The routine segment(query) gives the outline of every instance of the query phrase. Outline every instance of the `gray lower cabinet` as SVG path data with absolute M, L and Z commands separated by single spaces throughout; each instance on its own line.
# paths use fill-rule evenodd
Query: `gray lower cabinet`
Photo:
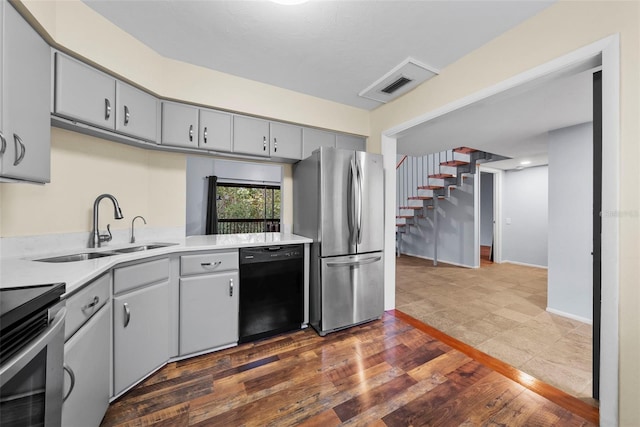
M 336 134 L 331 132 L 307 128 L 303 128 L 303 142 L 302 157 L 303 159 L 308 157 L 317 149 L 323 146 L 334 147 L 336 146 Z
M 274 122 L 270 122 L 271 157 L 299 160 L 302 158 L 302 128 L 298 126 Z
M 115 297 L 113 306 L 114 362 L 114 395 L 118 395 L 163 364 L 169 359 L 168 312 L 168 281 Z
M 74 427 L 99 426 L 106 412 L 109 403 L 110 383 L 110 331 L 111 303 L 104 306 L 64 344 L 64 401 L 62 411 L 62 426 Z
M 351 135 L 337 134 L 336 139 L 336 148 L 352 150 L 359 151 L 366 151 L 366 139 L 362 137 Z
M 269 122 L 265 120 L 241 116 L 234 116 L 233 121 L 233 153 L 249 154 L 259 156 L 270 157 L 270 151 Z
M 180 354 L 184 355 L 236 343 L 238 339 L 239 281 L 237 271 L 209 275 L 180 278 L 180 337 L 179 341 Z
M 114 396 L 117 396 L 167 362 L 169 358 L 169 284 L 168 279 L 160 283 L 115 296 L 113 300 L 113 344 Z
M 2 71 L 0 78 L 0 176 L 8 179 L 43 183 L 50 182 L 50 100 L 51 88 L 50 57 L 51 53 L 48 45 L 38 34 L 20 15 L 9 2 L 4 2 L 0 7 L 1 37 Z
M 187 254 L 180 257 L 180 270 L 179 293 L 180 297 L 179 332 L 179 352 L 181 356 L 203 351 L 210 350 L 237 343 L 239 336 L 239 259 L 238 250 L 228 250 L 224 251 L 203 252 Z

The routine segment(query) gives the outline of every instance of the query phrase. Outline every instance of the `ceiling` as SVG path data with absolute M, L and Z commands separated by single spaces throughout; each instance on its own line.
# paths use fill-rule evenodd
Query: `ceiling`
M 304 4 L 285 6 L 267 1 L 177 0 L 82 0 L 91 8 L 163 56 L 276 86 L 364 109 L 374 109 L 382 103 L 357 95 L 409 57 L 436 70 L 440 70 L 549 6 L 553 1 L 534 0 L 490 1 L 383 1 L 361 0 L 344 1 L 312 0 Z
M 509 157 L 514 159 L 491 163 L 489 166 L 501 169 L 512 169 L 518 167 L 523 160 L 530 161 L 528 167 L 547 164 L 548 132 L 570 126 L 592 121 L 592 93 L 593 69 L 600 61 L 599 57 L 570 70 L 565 70 L 553 76 L 511 89 L 418 125 L 398 135 L 397 144 L 398 153 L 419 156 L 430 153 L 443 151 L 461 146 L 465 146 Z

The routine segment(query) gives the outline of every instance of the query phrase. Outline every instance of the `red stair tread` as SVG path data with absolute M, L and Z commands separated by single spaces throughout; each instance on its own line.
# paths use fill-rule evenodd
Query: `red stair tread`
M 467 147 L 459 147 L 452 150 L 455 152 L 463 154 L 470 154 L 470 153 L 478 151 L 478 150 L 473 148 Z
M 423 207 L 421 206 L 400 206 L 399 209 L 420 209 Z
M 430 200 L 434 198 L 430 196 L 429 196 L 414 196 L 407 198 L 410 200 Z
M 414 216 L 412 215 L 396 215 L 396 218 L 414 218 Z
M 440 174 L 436 174 L 428 175 L 428 178 L 439 179 L 453 178 L 454 176 L 455 175 L 444 173 L 438 173 Z
M 408 224 L 396 224 L 396 227 L 404 227 Z
M 427 185 L 425 186 L 419 186 L 418 189 L 431 190 L 437 190 L 445 188 L 442 186 L 431 185 Z
M 451 166 L 453 167 L 458 166 L 467 165 L 470 163 L 468 162 L 467 162 L 459 160 L 449 160 L 451 161 L 441 162 L 440 165 L 443 166 Z

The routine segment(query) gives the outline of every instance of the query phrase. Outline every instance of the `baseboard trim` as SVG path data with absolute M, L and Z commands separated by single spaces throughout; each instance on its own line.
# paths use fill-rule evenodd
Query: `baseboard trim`
M 547 312 L 563 317 L 578 321 L 587 324 L 591 325 L 593 324 L 592 320 L 587 318 L 575 315 L 555 309 L 548 307 L 546 309 Z
M 445 260 L 438 260 L 438 263 L 440 263 L 466 268 L 477 268 L 477 267 L 461 264 L 458 263 Z M 433 258 L 415 254 L 406 252 L 402 252 L 399 254 L 414 257 L 431 261 L 433 261 Z
M 526 263 L 515 261 L 508 260 L 504 260 L 500 262 L 503 263 L 504 263 L 517 265 L 543 269 L 548 270 L 548 266 L 543 266 L 534 264 Z

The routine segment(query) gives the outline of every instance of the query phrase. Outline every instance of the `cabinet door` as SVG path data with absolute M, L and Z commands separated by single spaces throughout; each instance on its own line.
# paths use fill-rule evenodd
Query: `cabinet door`
M 323 146 L 336 147 L 336 134 L 315 129 L 303 128 L 303 148 L 302 159 L 306 158 L 310 156 L 314 150 Z
M 268 157 L 270 155 L 269 138 L 269 122 L 264 120 L 240 116 L 234 116 L 233 123 L 233 151 L 237 153 L 242 153 Z
M 7 1 L 4 7 L 3 43 L 2 106 L 2 127 L 3 139 L 0 143 L 2 175 L 6 177 L 37 182 L 50 182 L 50 101 L 51 87 L 50 64 L 50 48 Z
M 166 145 L 194 148 L 198 148 L 198 108 L 182 104 L 167 102 L 162 102 L 162 137 L 161 144 Z
M 218 151 L 231 152 L 232 148 L 231 129 L 232 116 L 230 114 L 211 110 L 200 109 L 199 114 L 199 148 Z
M 114 381 L 114 395 L 118 395 L 130 386 L 136 383 L 167 361 L 169 357 L 168 282 L 159 284 L 121 295 L 114 298 L 113 311 Z
M 88 66 L 59 53 L 55 53 L 55 91 L 54 110 L 55 114 L 77 120 L 110 130 L 115 130 L 115 79 Z
M 274 122 L 270 122 L 271 156 L 275 157 L 300 160 L 302 155 L 302 127 L 290 125 Z
M 63 404 L 62 413 L 62 425 L 72 427 L 79 426 L 99 426 L 107 409 L 109 402 L 110 368 L 110 332 L 109 325 L 111 310 L 111 305 L 107 304 L 82 327 L 64 346 L 64 395 L 67 396 Z M 72 388 L 71 373 L 75 380 Z
M 153 96 L 127 84 L 117 81 L 116 84 L 116 131 L 147 140 L 157 142 L 157 106 L 158 100 Z
M 338 134 L 336 138 L 336 148 L 343 149 L 359 151 L 366 151 L 366 138 L 350 135 Z
M 184 278 L 180 278 L 180 354 L 184 355 L 238 342 L 239 279 L 237 271 L 219 274 Z

